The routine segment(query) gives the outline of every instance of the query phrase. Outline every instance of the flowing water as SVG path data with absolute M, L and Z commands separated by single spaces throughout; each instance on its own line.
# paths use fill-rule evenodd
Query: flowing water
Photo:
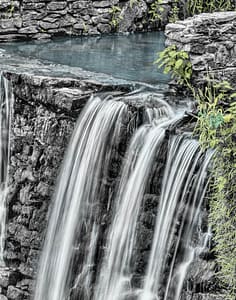
M 193 232 L 196 227 L 199 216 L 200 209 L 206 190 L 206 175 L 207 169 L 211 156 L 208 152 L 202 159 L 203 154 L 200 150 L 199 143 L 184 136 L 176 136 L 171 142 L 162 186 L 162 190 L 155 228 L 153 243 L 148 265 L 147 272 L 144 282 L 144 287 L 139 300 L 159 299 L 159 294 L 164 284 L 164 300 L 171 299 L 178 300 L 181 292 L 187 269 L 194 257 L 194 248 L 190 247 L 193 236 Z M 180 227 L 170 268 L 166 286 L 163 281 L 168 263 L 170 248 L 172 247 L 177 227 Z M 176 261 L 177 252 L 180 251 L 180 241 L 182 248 L 183 256 L 178 264 Z M 177 268 L 176 273 L 174 268 Z
M 166 129 L 180 119 L 181 115 L 172 109 L 165 101 L 154 96 L 140 95 L 140 97 L 147 98 L 152 105 L 146 104 L 142 113 L 142 125 L 133 136 L 124 159 L 118 188 L 106 197 L 104 191 L 104 182 L 108 180 L 109 166 L 117 153 L 121 139 L 131 119 L 128 108 L 137 95 L 131 93 L 128 97 L 112 100 L 90 99 L 78 121 L 65 158 L 57 188 L 38 275 L 35 300 L 65 300 L 69 299 L 92 300 L 127 300 L 131 299 L 148 300 L 160 299 L 167 300 L 179 300 L 184 282 L 189 266 L 197 255 L 204 250 L 207 239 L 205 234 L 196 229 L 200 221 L 201 207 L 207 187 L 207 170 L 212 154 L 201 152 L 199 143 L 186 134 L 170 136 L 168 150 L 166 156 L 165 169 L 156 167 L 163 155 L 162 150 L 167 138 Z M 146 265 L 146 274 L 142 273 L 142 280 L 134 286 L 133 279 L 136 275 L 135 262 L 138 258 L 140 217 L 144 206 L 145 193 L 152 184 L 153 166 L 159 170 L 155 175 L 161 184 L 161 189 L 159 203 L 153 212 L 156 222 L 153 227 L 152 244 L 150 248 Z M 199 232 L 197 245 L 193 243 L 195 233 Z M 140 117 L 136 116 L 135 125 Z M 132 128 L 130 135 L 136 129 Z
M 142 83 L 142 88 L 125 96 L 101 99 L 97 97 L 91 98 L 81 114 L 77 123 L 63 163 L 55 192 L 51 213 L 40 263 L 34 299 L 39 300 L 180 300 L 186 277 L 191 265 L 205 249 L 211 232 L 202 231 L 202 208 L 208 184 L 208 168 L 212 156 L 211 152 L 203 153 L 197 141 L 187 133 L 177 134 L 172 130 L 183 116 L 183 110 L 165 102 L 163 94 L 153 94 L 144 90 L 147 86 L 153 89 L 158 84 L 164 86 L 170 79 L 153 65 L 157 52 L 164 49 L 164 33 L 154 32 L 152 33 L 69 39 L 55 39 L 54 41 L 10 43 L 0 47 L 11 53 L 27 58 L 37 58 L 48 64 L 60 63 L 63 69 L 67 66 L 82 68 L 89 71 L 106 73 L 118 78 Z M 4 250 L 6 215 L 6 205 L 10 143 L 11 106 L 13 102 L 12 91 L 8 81 L 1 76 L 0 81 L 0 171 L 0 266 L 4 266 Z M 151 204 L 147 201 L 149 193 L 156 198 Z
M 114 214 L 114 220 L 111 226 L 109 235 L 107 241 L 107 248 L 95 291 L 93 300 L 111 299 L 116 300 L 121 299 L 125 299 L 132 293 L 131 284 L 132 274 L 131 262 L 133 255 L 133 250 L 135 246 L 137 223 L 146 187 L 150 179 L 151 170 L 155 159 L 157 159 L 162 144 L 165 137 L 165 128 L 176 119 L 174 117 L 174 112 L 166 102 L 157 99 L 156 107 L 146 107 L 144 113 L 144 121 L 145 125 L 141 126 L 134 136 L 127 153 L 127 157 L 124 164 L 118 191 L 114 202 L 116 206 Z M 162 106 L 157 107 L 158 104 Z
M 139 130 L 134 139 L 129 151 L 131 154 L 127 160 L 121 180 L 120 188 L 115 202 L 117 207 L 108 241 L 107 250 L 104 266 L 103 265 L 94 298 L 98 300 L 107 299 L 122 299 L 129 294 L 130 284 L 132 274 L 130 267 L 132 257 L 132 253 L 135 243 L 137 221 L 141 204 L 153 161 L 159 150 L 165 136 L 165 130 L 161 127 L 155 127 L 149 130 L 149 127 L 144 127 Z M 127 172 L 127 168 L 132 169 Z
M 122 127 L 122 122 L 127 116 L 127 108 L 125 104 L 121 102 L 110 101 L 102 101 L 98 98 L 94 98 L 88 103 L 79 119 L 69 146 L 65 160 L 61 170 L 61 174 L 54 200 L 54 206 L 50 221 L 40 267 L 39 272 L 38 284 L 36 290 L 35 299 L 40 300 L 62 300 L 67 299 L 68 295 L 67 285 L 70 275 L 71 259 L 73 255 L 76 233 L 82 233 L 81 239 L 86 235 L 85 250 L 78 249 L 84 251 L 93 248 L 97 241 L 99 226 L 96 206 L 98 205 L 99 195 L 101 192 L 101 179 L 106 176 L 113 149 L 114 147 L 118 145 Z M 92 251 L 89 256 L 85 255 L 80 261 L 82 268 L 78 282 L 85 289 L 84 299 L 90 298 L 91 282 L 91 274 L 89 268 L 94 262 L 94 252 Z
M 7 190 L 8 180 L 9 165 L 10 155 L 10 136 L 11 118 L 11 114 L 13 102 L 13 95 L 11 86 L 9 81 L 4 77 L 0 73 L 0 144 L 0 204 L 0 266 L 4 266 L 4 248 L 5 244 L 6 222 L 6 203 L 8 188 Z

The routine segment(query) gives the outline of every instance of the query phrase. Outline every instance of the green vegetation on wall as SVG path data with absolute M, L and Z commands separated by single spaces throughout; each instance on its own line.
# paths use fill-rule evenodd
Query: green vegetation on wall
M 163 6 L 162 5 L 162 1 L 164 0 L 155 0 L 151 5 L 149 11 L 150 19 L 153 23 L 154 22 L 158 20 L 161 20 L 162 18 L 162 14 L 164 10 Z
M 111 15 L 111 19 L 110 23 L 113 28 L 117 28 L 117 27 L 122 19 L 121 14 L 121 8 L 118 6 L 112 6 L 112 7 L 109 11 L 109 12 Z
M 174 23 L 178 21 L 179 19 L 180 10 L 180 6 L 178 5 L 180 5 L 179 0 L 174 0 L 173 3 L 172 9 L 171 9 L 169 17 L 169 21 L 170 23 Z
M 169 14 L 169 22 L 174 23 L 180 19 L 185 15 L 185 17 L 193 16 L 197 14 L 204 13 L 210 13 L 220 11 L 227 11 L 234 10 L 236 7 L 235 1 L 229 0 L 208 0 L 210 1 L 202 0 L 188 0 L 184 1 L 178 0 L 173 0 L 171 6 Z M 154 0 L 150 7 L 149 13 L 151 22 L 152 21 L 162 20 L 162 17 L 164 9 L 164 5 L 163 0 Z
M 154 22 L 159 20 L 162 21 L 163 14 L 165 10 L 163 0 L 155 0 L 151 5 L 149 11 L 150 19 L 153 23 Z M 179 5 L 179 0 L 173 0 L 172 6 L 169 15 L 169 22 L 176 22 L 178 19 L 179 21 L 179 14 L 180 10 Z
M 207 1 L 203 0 L 188 0 L 187 3 L 187 8 L 188 14 L 189 16 L 193 16 L 193 15 L 207 12 L 211 12 L 210 13 L 218 11 L 226 11 L 233 10 L 235 7 L 235 1 L 227 0 L 211 0 Z
M 192 74 L 192 66 L 190 62 L 188 53 L 184 51 L 179 51 L 175 45 L 171 45 L 158 54 L 158 58 L 157 59 L 154 63 L 158 65 L 158 67 L 162 68 L 163 67 L 164 68 L 163 72 L 165 73 L 163 74 L 171 74 L 171 77 L 177 79 L 178 83 L 183 84 L 184 84 L 190 87 L 190 81 Z
M 200 143 L 204 149 L 213 148 L 215 152 L 213 163 L 213 173 L 211 185 L 210 202 L 210 213 L 209 220 L 213 230 L 215 245 L 214 250 L 216 254 L 217 261 L 220 268 L 217 274 L 224 288 L 228 290 L 227 299 L 234 300 L 236 293 L 236 94 L 232 92 L 232 89 L 228 82 L 224 81 L 217 84 L 209 80 L 209 84 L 203 90 L 199 90 L 196 96 L 198 103 L 198 119 L 195 131 L 199 137 Z
M 164 73 L 170 73 L 181 84 L 185 84 L 191 91 L 198 104 L 198 111 L 196 127 L 194 133 L 199 139 L 201 145 L 204 150 L 211 148 L 215 151 L 212 169 L 212 178 L 210 186 L 210 213 L 209 220 L 214 234 L 213 237 L 215 243 L 214 250 L 219 268 L 217 275 L 223 287 L 227 291 L 226 300 L 235 300 L 236 290 L 236 94 L 227 81 L 217 82 L 216 80 L 208 78 L 208 84 L 203 88 L 196 90 L 191 84 L 192 69 L 187 52 L 177 50 L 176 46 L 172 45 L 159 54 L 159 58 L 156 62 L 159 66 L 164 67 Z
M 13 17 L 15 10 L 15 5 L 13 1 L 12 0 L 10 1 L 9 2 L 6 7 L 2 8 L 1 11 L 0 19 L 9 19 L 13 18 Z M 1 0 L 0 0 L 0 4 L 1 4 Z

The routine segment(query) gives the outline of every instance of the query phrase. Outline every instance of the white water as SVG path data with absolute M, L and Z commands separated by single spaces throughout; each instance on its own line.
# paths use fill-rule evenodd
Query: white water
M 194 249 L 190 245 L 193 234 L 194 226 L 196 226 L 199 216 L 200 208 L 205 194 L 206 188 L 205 182 L 206 176 L 206 171 L 211 157 L 210 153 L 206 155 L 205 159 L 201 162 L 203 154 L 201 153 L 198 142 L 182 136 L 180 137 L 174 137 L 170 146 L 162 188 L 161 198 L 158 212 L 152 248 L 144 283 L 144 287 L 139 298 L 141 300 L 163 299 L 166 300 L 179 300 L 182 287 L 188 268 L 194 257 Z M 175 250 L 170 268 L 164 297 L 160 296 L 160 292 L 163 287 L 163 278 L 166 269 L 168 257 L 174 238 L 176 228 L 179 224 L 179 214 L 183 214 L 178 238 L 176 243 Z M 177 251 L 181 240 L 185 247 L 184 255 L 177 268 L 176 274 L 174 274 L 174 268 L 176 261 Z M 198 163 L 201 163 L 201 168 L 197 170 Z M 189 192 L 190 196 L 186 196 Z
M 127 108 L 125 104 L 121 102 L 111 101 L 104 101 L 97 98 L 91 100 L 84 109 L 78 121 L 63 164 L 59 181 L 54 199 L 54 204 L 40 265 L 35 296 L 35 300 L 63 300 L 69 298 L 67 286 L 71 264 L 71 258 L 73 254 L 73 244 L 76 234 L 81 232 L 84 227 L 86 229 L 88 248 L 93 246 L 96 241 L 98 228 L 96 226 L 96 205 L 99 200 L 100 179 L 102 175 L 106 174 L 110 160 L 113 146 L 117 144 L 120 134 L 122 118 L 127 115 Z M 88 258 L 84 257 L 82 273 L 87 275 L 79 278 L 78 281 L 89 294 L 91 290 L 90 283 L 91 279 L 89 268 L 93 263 L 93 252 Z
M 123 298 L 125 294 L 129 292 L 129 283 L 132 276 L 130 268 L 130 263 L 132 256 L 132 252 L 134 247 L 136 231 L 137 220 L 146 185 L 149 177 L 149 173 L 156 153 L 163 140 L 165 132 L 164 128 L 153 129 L 149 132 L 145 131 L 145 128 L 144 128 L 138 133 L 137 140 L 133 140 L 134 145 L 131 144 L 131 149 L 136 148 L 137 142 L 142 142 L 144 146 L 139 152 L 137 161 L 134 164 L 134 168 L 129 176 L 122 179 L 119 193 L 115 203 L 119 204 L 118 209 L 116 212 L 114 222 L 111 226 L 111 230 L 108 243 L 108 248 L 104 265 L 102 269 L 97 289 L 95 293 L 94 299 L 100 300 L 105 299 L 111 299 L 115 300 Z M 130 162 L 132 165 L 133 161 Z
M 64 300 L 69 299 L 92 300 L 126 300 L 130 299 L 149 300 L 179 300 L 185 278 L 190 264 L 199 253 L 204 250 L 206 239 L 205 234 L 203 245 L 197 246 L 191 244 L 192 238 L 199 220 L 200 210 L 205 194 L 207 185 L 206 178 L 207 169 L 211 156 L 210 152 L 205 155 L 200 151 L 199 144 L 186 135 L 176 136 L 171 139 L 169 146 L 153 240 L 149 258 L 147 270 L 142 287 L 138 289 L 132 286 L 132 279 L 134 275 L 133 263 L 137 242 L 137 231 L 138 219 L 143 203 L 146 188 L 149 184 L 153 166 L 158 160 L 158 156 L 165 137 L 165 128 L 175 122 L 180 116 L 175 117 L 171 107 L 162 100 L 156 101 L 157 107 L 147 106 L 143 113 L 143 120 L 146 124 L 140 127 L 132 139 L 125 158 L 119 186 L 113 199 L 107 203 L 106 210 L 113 209 L 114 213 L 110 226 L 103 258 L 98 269 L 96 254 L 101 236 L 99 217 L 101 212 L 98 208 L 102 195 L 101 183 L 106 177 L 114 146 L 118 145 L 121 132 L 122 119 L 127 117 L 127 107 L 124 103 L 112 100 L 102 101 L 96 97 L 86 106 L 78 122 L 63 164 L 60 178 L 54 199 L 54 204 L 40 265 L 35 296 L 34 300 Z M 71 289 L 71 273 L 74 267 L 72 259 L 75 252 L 85 253 L 78 263 L 76 270 L 77 277 L 73 279 L 73 285 Z M 129 95 L 128 100 L 136 99 L 138 95 Z M 84 244 L 78 243 L 78 239 L 86 239 Z M 96 282 L 94 286 L 94 267 L 96 271 Z M 167 261 L 171 252 L 172 258 L 171 262 Z
M 114 215 L 114 220 L 110 227 L 110 231 L 107 242 L 107 248 L 96 287 L 93 300 L 119 300 L 124 299 L 133 293 L 131 286 L 132 273 L 131 266 L 131 262 L 136 241 L 136 232 L 137 222 L 146 187 L 148 183 L 151 170 L 153 164 L 157 158 L 165 135 L 165 127 L 174 121 L 171 118 L 174 114 L 171 108 L 163 100 L 156 103 L 161 103 L 161 107 L 157 108 L 146 108 L 145 113 L 144 120 L 151 125 L 145 125 L 140 128 L 134 136 L 130 146 L 127 152 L 127 156 L 122 173 L 119 188 L 115 200 L 116 207 Z M 155 126 L 159 123 L 162 125 Z
M 8 178 L 10 155 L 10 137 L 11 117 L 11 113 L 14 99 L 13 98 L 12 88 L 9 81 L 4 77 L 0 73 L 0 144 L 0 204 L 0 266 L 5 266 L 4 259 L 5 236 L 6 232 L 6 202 L 8 190 Z

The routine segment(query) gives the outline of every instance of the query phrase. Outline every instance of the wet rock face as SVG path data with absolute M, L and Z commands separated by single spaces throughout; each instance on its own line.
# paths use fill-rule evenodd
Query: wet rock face
M 207 14 L 202 14 L 188 19 L 184 21 L 180 21 L 175 24 L 168 24 L 166 27 L 167 45 L 174 44 L 180 49 L 187 51 L 189 53 L 191 62 L 193 66 L 194 83 L 199 84 L 204 81 L 204 77 L 208 73 L 212 74 L 216 78 L 229 81 L 234 87 L 236 80 L 236 12 L 217 12 L 219 13 Z
M 5 73 L 6 77 L 12 82 L 15 98 L 12 120 L 11 143 L 11 158 L 9 176 L 10 180 L 9 184 L 7 238 L 6 242 L 5 259 L 7 268 L 0 270 L 0 299 L 19 300 L 31 299 L 34 290 L 36 273 L 52 204 L 52 198 L 64 153 L 68 143 L 78 116 L 92 94 L 101 93 L 108 90 L 117 90 L 116 86 L 110 86 L 94 81 L 78 80 L 67 78 L 55 78 L 23 74 Z M 114 173 L 118 167 L 115 165 L 111 171 Z
M 0 270 L 0 300 L 26 300 L 31 299 L 35 288 L 35 279 L 43 243 L 45 236 L 47 223 L 53 202 L 52 198 L 64 153 L 67 146 L 77 118 L 89 98 L 93 94 L 110 93 L 122 93 L 130 91 L 127 87 L 107 85 L 91 80 L 64 78 L 56 78 L 7 72 L 3 74 L 13 83 L 15 99 L 12 121 L 10 178 L 9 187 L 10 192 L 8 200 L 8 226 L 5 256 L 7 268 Z M 151 243 L 161 188 L 161 182 L 160 169 L 164 170 L 166 155 L 166 144 L 164 142 L 160 160 L 153 167 L 150 185 L 147 189 L 144 198 L 144 206 L 140 215 L 138 224 L 139 232 L 139 241 L 137 250 L 140 258 L 135 265 L 135 274 L 132 284 L 135 288 L 140 286 L 150 252 Z M 101 249 L 104 249 L 105 238 L 107 233 L 107 229 L 112 217 L 112 212 L 107 213 L 107 208 L 109 195 L 113 192 L 119 179 L 119 173 L 129 139 L 135 127 L 140 124 L 135 120 L 131 127 L 128 119 L 133 119 L 131 115 L 138 115 L 137 120 L 142 120 L 143 104 L 138 104 L 128 103 L 130 115 L 123 125 L 122 136 L 119 145 L 112 155 L 109 172 L 102 186 L 103 194 L 99 208 L 99 224 L 103 224 L 100 241 Z M 224 300 L 213 294 L 215 284 L 214 273 L 214 261 L 206 255 L 199 264 L 192 266 L 184 288 L 183 299 L 208 300 Z M 97 252 L 97 266 L 99 267 L 103 251 Z M 74 290 L 72 294 L 72 299 L 78 299 L 79 291 Z M 204 277 L 204 291 L 200 288 Z M 80 261 L 80 256 L 75 254 L 75 260 Z M 188 288 L 193 282 L 197 282 L 195 286 Z M 96 267 L 93 272 L 96 274 Z
M 61 109 L 44 104 L 39 98 L 36 105 L 37 95 L 37 88 L 23 83 L 15 88 L 15 95 L 14 112 L 12 120 L 11 146 L 10 185 L 10 193 L 8 201 L 8 227 L 5 259 L 7 264 L 15 275 L 15 282 L 3 287 L 3 291 L 8 299 L 28 299 L 33 290 L 35 276 L 45 231 L 48 215 L 49 205 L 49 201 L 52 195 L 55 182 L 66 145 L 73 129 L 75 120 L 72 116 L 68 115 Z M 34 92 L 35 98 L 30 95 Z M 23 84 L 25 88 L 20 88 Z
M 122 32 L 131 31 L 139 31 L 146 30 L 150 28 L 157 28 L 167 22 L 167 18 L 164 18 L 164 22 L 152 22 L 149 13 L 151 4 L 155 1 L 145 0 L 138 0 L 134 1 L 130 0 L 103 0 L 99 1 L 95 0 L 79 1 L 74 0 L 66 1 L 61 0 L 57 1 L 51 0 L 38 0 L 12 1 L 4 0 L 0 2 L 0 42 L 5 41 L 23 39 L 47 39 L 57 35 L 82 35 L 107 33 L 118 30 Z M 164 11 L 168 13 L 170 7 L 169 0 L 163 2 Z M 112 19 L 121 24 L 114 25 Z

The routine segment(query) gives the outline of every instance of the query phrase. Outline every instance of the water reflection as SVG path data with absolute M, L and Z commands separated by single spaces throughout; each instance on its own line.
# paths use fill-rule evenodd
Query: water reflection
M 68 65 L 74 67 L 80 67 L 86 70 L 96 72 L 106 73 L 118 78 L 155 84 L 156 83 L 165 83 L 169 80 L 168 76 L 162 74 L 153 63 L 156 57 L 156 53 L 163 50 L 165 38 L 163 32 L 150 32 L 148 33 L 140 33 L 125 35 L 111 35 L 95 37 L 64 38 L 56 39 L 52 41 L 35 41 L 31 42 L 11 43 L 0 47 L 12 52 L 19 54 L 22 56 L 41 59 L 50 61 L 54 63 Z

